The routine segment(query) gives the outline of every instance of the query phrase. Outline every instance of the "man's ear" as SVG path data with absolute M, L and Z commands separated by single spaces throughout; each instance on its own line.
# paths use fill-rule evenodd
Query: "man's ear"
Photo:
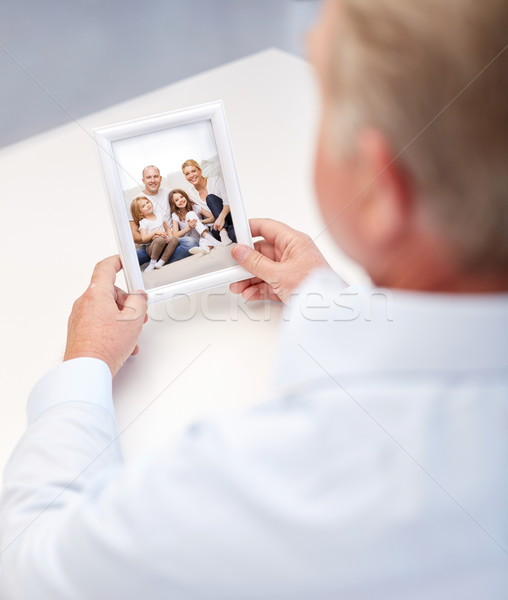
M 357 145 L 361 187 L 358 205 L 358 233 L 362 236 L 362 241 L 374 249 L 386 249 L 399 240 L 402 235 L 407 233 L 412 221 L 414 208 L 411 188 L 406 175 L 404 171 L 383 135 L 375 129 L 369 129 L 362 132 L 359 136 Z

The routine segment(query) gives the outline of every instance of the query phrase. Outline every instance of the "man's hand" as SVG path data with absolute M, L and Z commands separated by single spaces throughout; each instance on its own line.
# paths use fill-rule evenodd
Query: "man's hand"
M 309 236 L 291 228 L 283 223 L 269 219 L 250 219 L 250 224 L 252 236 L 261 236 L 265 239 L 255 243 L 255 251 L 244 245 L 235 245 L 232 250 L 232 255 L 238 263 L 255 276 L 253 278 L 231 284 L 230 288 L 232 292 L 242 295 L 246 300 L 255 300 L 266 299 L 287 302 L 291 293 L 307 276 L 313 269 L 330 266 Z
M 101 359 L 108 365 L 114 377 L 129 356 L 138 352 L 137 340 L 143 326 L 147 319 L 147 298 L 145 292 L 140 291 L 130 295 L 115 286 L 116 275 L 122 268 L 119 256 L 114 256 L 99 262 L 94 269 L 90 285 L 83 295 L 75 301 L 68 323 L 67 342 L 64 361 L 80 357 L 89 357 Z

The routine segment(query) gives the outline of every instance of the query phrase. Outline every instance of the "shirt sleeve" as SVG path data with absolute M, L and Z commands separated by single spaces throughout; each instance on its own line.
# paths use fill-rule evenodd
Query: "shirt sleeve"
M 270 572 L 266 585 L 271 589 L 291 579 L 295 562 L 291 561 L 271 572 L 269 568 L 295 544 L 293 538 L 285 539 L 274 526 L 274 513 L 287 506 L 289 497 L 282 493 L 279 469 L 272 470 L 274 447 L 301 431 L 303 421 L 299 416 L 280 419 L 272 409 L 256 411 L 252 419 L 233 417 L 193 424 L 180 439 L 155 454 L 123 468 L 111 400 L 111 378 L 105 364 L 89 358 L 62 364 L 38 383 L 29 400 L 30 424 L 8 464 L 5 475 L 5 489 L 0 518 L 2 537 L 2 576 L 0 580 L 0 597 L 4 600 L 82 600 L 99 599 L 236 598 L 245 597 L 245 581 L 256 581 L 258 572 Z M 253 591 L 249 597 L 266 597 L 266 589 Z M 282 597 L 276 589 L 273 597 Z
M 75 506 L 82 502 L 84 496 L 94 497 L 123 463 L 118 439 L 112 397 L 111 372 L 104 362 L 91 358 L 80 358 L 63 363 L 44 376 L 34 388 L 28 400 L 28 428 L 13 452 L 4 472 L 4 486 L 0 512 L 0 540 L 2 552 L 2 570 L 0 598 L 49 598 L 78 597 L 65 592 L 64 578 L 59 566 L 63 540 L 62 535 Z M 40 595 L 35 589 L 40 585 Z

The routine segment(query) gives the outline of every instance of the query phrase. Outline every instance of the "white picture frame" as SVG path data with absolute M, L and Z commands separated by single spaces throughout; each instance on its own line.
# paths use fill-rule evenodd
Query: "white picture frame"
M 205 177 L 205 166 L 216 174 L 215 180 L 222 177 L 226 192 L 237 242 L 253 247 L 249 225 L 242 199 L 223 103 L 219 100 L 201 105 L 99 128 L 94 130 L 98 158 L 106 190 L 119 252 L 122 262 L 128 291 L 145 290 L 150 304 L 168 300 L 177 295 L 196 293 L 224 284 L 249 278 L 250 274 L 236 263 L 230 253 L 232 246 L 213 247 L 209 255 L 194 255 L 146 273 L 140 263 L 143 247 L 135 244 L 130 222 L 135 223 L 129 208 L 131 197 L 143 184 L 141 180 L 147 166 L 156 166 L 166 187 L 161 186 L 160 191 L 174 187 L 174 182 L 183 183 L 175 187 L 195 193 L 185 179 L 178 179 L 178 171 L 184 161 L 191 158 L 199 162 Z M 217 150 L 215 156 L 207 157 L 213 150 Z

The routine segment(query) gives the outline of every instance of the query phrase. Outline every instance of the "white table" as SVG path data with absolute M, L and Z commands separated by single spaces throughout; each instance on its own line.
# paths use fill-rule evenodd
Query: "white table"
M 1 469 L 25 427 L 25 399 L 36 380 L 61 360 L 65 344 L 66 321 L 74 300 L 85 289 L 95 262 L 117 251 L 90 130 L 99 126 L 219 99 L 224 100 L 248 217 L 273 217 L 316 236 L 325 228 L 315 208 L 312 187 L 312 165 L 318 105 L 312 71 L 306 62 L 277 50 L 268 50 L 137 98 L 0 150 L 0 189 L 5 223 L 1 240 L 3 249 L 2 338 L 1 358 L 3 391 L 0 406 L 0 465 Z M 268 303 L 245 304 L 224 287 L 183 300 L 151 307 L 149 320 L 140 339 L 141 354 L 129 360 L 114 382 L 114 393 L 121 439 L 127 460 L 163 442 L 191 420 L 219 411 L 237 410 L 261 400 L 268 387 L 275 355 L 280 306 Z M 316 241 L 333 266 L 352 282 L 365 281 L 363 273 L 338 252 L 326 232 Z

